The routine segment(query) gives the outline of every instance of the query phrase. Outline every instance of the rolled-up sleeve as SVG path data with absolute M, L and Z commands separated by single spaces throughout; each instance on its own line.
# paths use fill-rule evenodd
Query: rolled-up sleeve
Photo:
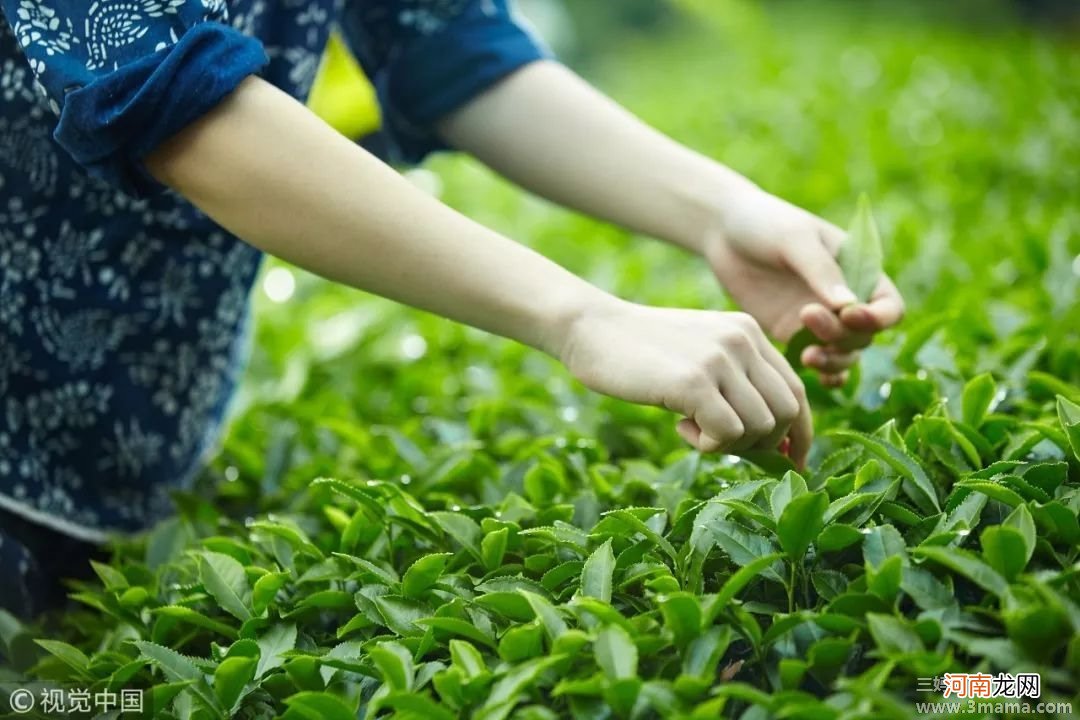
M 552 53 L 517 13 L 512 0 L 348 0 L 342 20 L 343 35 L 377 88 L 385 126 L 397 159 L 414 163 L 430 152 L 446 148 L 434 132 L 434 124 L 513 71 L 536 60 L 551 57 Z
M 0 0 L 5 16 L 54 112 L 60 117 L 53 137 L 87 170 L 139 196 L 161 189 L 144 168 L 142 159 L 158 145 L 214 107 L 247 76 L 260 70 L 268 60 L 260 42 L 229 27 L 225 0 Z

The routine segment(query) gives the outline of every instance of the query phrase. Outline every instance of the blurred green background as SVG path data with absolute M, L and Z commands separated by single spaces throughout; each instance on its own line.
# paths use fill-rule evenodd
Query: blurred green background
M 861 374 L 844 391 L 829 393 L 811 386 L 819 419 L 835 411 L 873 411 L 885 402 L 884 382 L 901 371 L 937 375 L 949 382 L 983 369 L 1018 378 L 1035 368 L 1080 381 L 1080 35 L 1065 13 L 1032 12 L 1032 3 L 682 0 L 617 2 L 532 0 L 523 8 L 570 65 L 659 130 L 732 166 L 773 192 L 845 226 L 859 191 L 870 193 L 886 247 L 887 265 L 908 301 L 909 318 L 866 355 Z M 210 476 L 263 478 L 264 489 L 289 476 L 302 484 L 317 474 L 354 470 L 372 443 L 411 436 L 459 446 L 546 431 L 601 440 L 615 455 L 658 457 L 680 445 L 663 413 L 591 396 L 548 359 L 511 343 L 351 290 L 338 288 L 280 263 L 269 262 L 256 294 L 257 325 L 249 372 L 233 411 L 238 418 Z M 409 177 L 462 212 L 535 248 L 620 296 L 656 304 L 724 308 L 728 303 L 704 264 L 680 251 L 568 212 L 520 192 L 469 158 L 443 155 L 407 172 Z

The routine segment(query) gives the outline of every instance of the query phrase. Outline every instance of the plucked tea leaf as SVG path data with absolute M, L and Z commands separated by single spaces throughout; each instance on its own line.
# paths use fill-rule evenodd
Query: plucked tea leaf
M 867 302 L 871 297 L 881 277 L 883 257 L 881 243 L 876 224 L 873 217 L 868 196 L 865 193 L 859 196 L 856 213 L 848 229 L 846 239 L 841 243 L 837 256 L 837 260 L 846 282 L 860 302 Z

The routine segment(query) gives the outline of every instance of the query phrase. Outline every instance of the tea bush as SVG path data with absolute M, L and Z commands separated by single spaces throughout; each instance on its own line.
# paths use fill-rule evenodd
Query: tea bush
M 1068 41 L 1017 27 L 995 4 L 750 4 L 685 0 L 682 24 L 658 36 L 628 35 L 587 61 L 586 72 L 651 123 L 742 170 L 773 191 L 844 223 L 860 190 L 873 195 L 887 263 L 909 301 L 909 318 L 870 350 L 846 388 L 827 391 L 807 376 L 819 430 L 810 469 L 800 476 L 775 456 L 756 464 L 685 450 L 667 414 L 587 394 L 552 362 L 518 346 L 274 266 L 276 279 L 300 278 L 295 294 L 281 305 L 262 298 L 250 379 L 237 401 L 232 432 L 197 491 L 177 498 L 181 513 L 141 539 L 117 544 L 112 563 L 94 566 L 100 580 L 72 588 L 80 610 L 25 626 L 0 615 L 0 644 L 9 659 L 0 679 L 48 681 L 95 689 L 143 688 L 156 716 L 179 718 L 647 718 L 909 718 L 917 700 L 940 700 L 919 682 L 948 672 L 1041 673 L 1041 700 L 1080 703 L 1080 337 L 1080 208 L 1080 55 Z M 725 302 L 707 271 L 691 258 L 522 196 L 467 159 L 440 157 L 412 176 L 476 218 L 523 239 L 605 287 L 642 301 L 710 308 Z

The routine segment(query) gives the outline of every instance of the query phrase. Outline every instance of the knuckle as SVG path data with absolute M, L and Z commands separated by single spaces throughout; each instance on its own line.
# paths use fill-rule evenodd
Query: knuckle
M 748 350 L 753 346 L 753 342 L 750 336 L 745 330 L 736 328 L 727 330 L 722 337 L 722 343 L 727 347 L 733 350 L 740 351 Z
M 672 381 L 672 385 L 676 393 L 685 396 L 691 396 L 699 392 L 704 386 L 708 384 L 708 375 L 702 368 L 695 366 L 687 366 L 676 371 Z
M 769 435 L 776 429 L 777 423 L 776 419 L 772 417 L 757 419 L 752 425 L 750 434 L 756 437 L 761 437 Z
M 808 395 L 804 384 L 801 379 L 796 379 L 791 386 L 791 390 L 797 405 L 800 408 L 808 404 Z
M 788 425 L 798 417 L 800 405 L 794 396 L 790 396 L 783 401 L 779 414 L 779 420 Z
M 736 418 L 725 430 L 723 434 L 723 443 L 724 447 L 730 447 L 736 443 L 746 435 L 746 430 L 742 421 Z

